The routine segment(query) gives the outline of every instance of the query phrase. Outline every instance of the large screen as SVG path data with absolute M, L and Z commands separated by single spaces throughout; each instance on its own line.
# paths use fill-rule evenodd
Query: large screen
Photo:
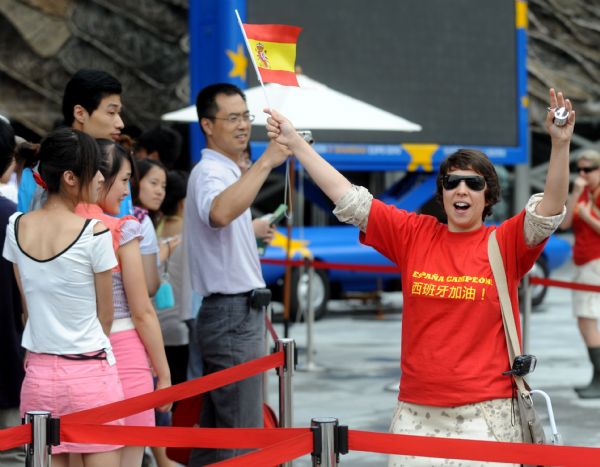
M 443 145 L 495 146 L 514 147 L 519 145 L 516 25 L 515 2 L 510 0 L 400 0 L 396 1 L 332 0 L 247 0 L 247 23 L 280 23 L 303 27 L 297 47 L 297 63 L 306 75 L 332 88 L 422 125 L 423 131 L 416 133 L 382 132 L 348 132 L 314 131 L 316 139 L 323 142 L 392 144 L 411 143 L 431 143 Z M 257 84 L 254 76 L 249 82 L 250 87 Z

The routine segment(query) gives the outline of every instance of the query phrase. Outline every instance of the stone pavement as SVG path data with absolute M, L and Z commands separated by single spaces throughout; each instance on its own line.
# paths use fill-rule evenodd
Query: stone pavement
M 376 319 L 374 310 L 352 302 L 333 302 L 328 316 L 315 324 L 315 361 L 320 367 L 320 371 L 297 371 L 294 377 L 294 427 L 308 427 L 312 417 L 338 417 L 339 423 L 353 429 L 387 432 L 397 395 L 388 388 L 398 381 L 401 325 L 401 298 L 398 293 L 387 296 L 386 311 L 382 319 Z M 587 384 L 591 374 L 591 366 L 571 312 L 570 290 L 550 288 L 543 303 L 531 317 L 530 352 L 538 357 L 538 366 L 529 381 L 533 388 L 545 390 L 552 399 L 559 432 L 567 445 L 600 446 L 600 399 L 586 401 L 578 399 L 572 387 Z M 351 452 L 341 458 L 340 465 L 369 467 L 386 465 L 386 455 L 371 453 Z M 299 361 L 300 367 L 306 362 L 305 345 L 306 333 L 304 325 L 293 325 L 289 333 L 300 349 Z M 270 376 L 269 399 L 273 407 L 277 407 L 277 384 L 274 376 Z M 570 264 L 553 273 L 552 278 L 570 280 L 572 268 Z M 295 466 L 311 466 L 310 456 L 294 461 Z M 543 399 L 536 399 L 536 404 L 543 417 L 547 419 Z M 276 325 L 277 332 L 283 337 L 283 326 Z

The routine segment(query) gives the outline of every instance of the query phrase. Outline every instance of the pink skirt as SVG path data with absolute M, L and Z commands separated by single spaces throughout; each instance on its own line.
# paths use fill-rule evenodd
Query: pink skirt
M 116 365 L 110 366 L 106 360 L 69 360 L 56 355 L 33 353 L 29 353 L 25 362 L 26 375 L 21 388 L 21 401 L 20 410 L 22 418 L 27 411 L 41 410 L 50 412 L 52 416 L 56 417 L 122 400 L 124 396 Z M 123 446 L 99 444 L 85 444 L 65 442 L 52 448 L 52 454 L 58 454 L 70 452 L 79 453 L 92 453 L 112 451 Z M 111 425 L 124 425 L 123 420 L 117 420 L 106 424 Z
M 135 329 L 120 331 L 110 335 L 111 346 L 117 362 L 116 365 L 126 399 L 152 392 L 154 389 L 153 380 L 148 358 L 145 348 Z M 155 426 L 155 421 L 154 410 L 152 409 L 135 414 L 125 418 L 125 425 L 130 426 Z

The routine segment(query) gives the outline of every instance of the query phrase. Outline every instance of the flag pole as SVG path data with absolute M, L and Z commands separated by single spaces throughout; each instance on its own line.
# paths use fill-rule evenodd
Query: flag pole
M 288 261 L 291 259 L 291 242 L 292 214 L 293 210 L 292 206 L 293 200 L 294 174 L 294 166 L 293 159 L 286 160 L 286 172 L 284 192 L 287 193 L 289 183 L 290 197 L 287 217 L 287 234 L 286 257 Z M 285 268 L 284 289 L 284 334 L 287 338 L 289 334 L 290 301 L 291 303 L 291 267 L 288 263 Z M 234 9 L 245 43 L 259 82 L 263 91 L 268 110 L 272 110 L 268 97 L 267 92 L 249 43 L 241 18 L 237 9 Z M 287 175 L 291 173 L 291 178 Z
M 237 9 L 235 9 L 235 12 L 238 22 L 240 28 L 246 45 L 247 50 L 251 60 L 257 76 L 257 78 L 263 90 L 268 109 L 271 110 L 271 105 L 270 105 L 265 86 L 261 76 L 253 54 L 245 31 L 243 27 L 243 22 L 242 24 L 241 18 Z

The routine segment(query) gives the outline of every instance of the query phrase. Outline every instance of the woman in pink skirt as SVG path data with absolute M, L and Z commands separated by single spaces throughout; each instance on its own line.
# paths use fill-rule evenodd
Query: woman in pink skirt
M 89 135 L 70 129 L 61 129 L 50 134 L 41 144 L 36 179 L 47 192 L 47 200 L 41 208 L 26 214 L 16 212 L 9 220 L 3 256 L 14 264 L 15 273 L 25 306 L 26 324 L 22 340 L 23 347 L 29 351 L 25 361 L 26 373 L 21 392 L 21 414 L 35 410 L 45 410 L 57 417 L 123 399 L 123 392 L 108 335 L 113 318 L 111 269 L 117 264 L 108 229 L 98 220 L 84 220 L 73 212 L 79 201 L 95 202 L 103 179 L 99 169 L 101 157 L 95 141 Z M 121 445 L 63 443 L 53 448 L 53 467 L 68 466 L 68 453 L 81 453 L 85 467 L 116 467 L 120 464 Z M 111 424 L 122 424 L 121 420 Z
M 119 213 L 120 202 L 129 194 L 129 183 L 134 167 L 131 156 L 125 148 L 109 140 L 98 140 L 103 157 L 102 170 L 105 182 L 97 204 L 79 205 L 76 212 L 85 217 L 101 220 L 111 231 L 114 249 L 118 263 L 112 274 L 113 282 L 114 320 L 110 336 L 124 393 L 127 399 L 154 391 L 153 371 L 157 378 L 157 390 L 171 386 L 171 376 L 165 353 L 159 321 L 148 294 L 139 242 L 141 235 L 140 224 L 132 215 L 121 218 L 112 217 Z M 128 447 L 123 448 L 121 467 L 141 466 L 144 447 Z M 155 426 L 155 412 L 151 409 L 125 418 L 125 425 L 138 426 Z M 171 409 L 169 405 L 158 409 L 165 411 Z

